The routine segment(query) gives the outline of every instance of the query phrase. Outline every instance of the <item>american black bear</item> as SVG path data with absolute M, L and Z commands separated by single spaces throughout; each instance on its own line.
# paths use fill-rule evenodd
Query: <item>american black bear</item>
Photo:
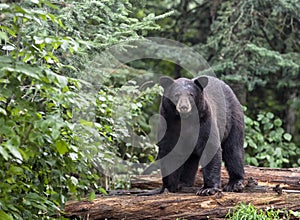
M 224 191 L 240 191 L 243 189 L 244 171 L 244 151 L 243 147 L 244 135 L 244 115 L 240 104 L 230 87 L 220 80 L 214 77 L 208 76 L 201 76 L 191 80 L 185 78 L 181 78 L 174 80 L 169 77 L 161 77 L 160 84 L 164 89 L 164 93 L 160 105 L 160 112 L 161 118 L 158 131 L 158 159 L 160 163 L 163 183 L 163 191 L 166 187 L 170 192 L 175 192 L 183 186 L 193 186 L 196 173 L 200 162 L 202 168 L 204 183 L 203 187 L 196 193 L 199 195 L 212 195 L 219 191 L 221 186 L 220 184 L 221 166 L 223 160 L 229 174 L 229 183 L 224 187 Z

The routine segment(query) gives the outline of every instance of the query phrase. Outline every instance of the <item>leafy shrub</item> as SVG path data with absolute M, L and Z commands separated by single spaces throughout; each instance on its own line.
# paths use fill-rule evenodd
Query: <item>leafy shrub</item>
M 257 117 L 256 121 L 246 116 L 245 117 L 245 150 L 246 152 L 245 157 L 246 163 L 257 166 L 272 167 L 288 167 L 292 166 L 297 167 L 300 163 L 294 156 L 300 155 L 300 152 L 292 141 L 292 136 L 288 133 L 286 133 L 282 127 L 282 120 L 276 117 L 273 113 L 269 112 L 260 112 Z
M 100 91 L 97 96 L 96 117 L 97 131 L 102 139 L 100 149 L 98 156 L 94 158 L 95 165 L 102 175 L 106 182 L 106 188 L 129 188 L 128 182 L 129 176 L 140 171 L 138 164 L 154 161 L 154 157 L 156 154 L 155 140 L 147 134 L 152 132 L 149 123 L 149 119 L 153 111 L 148 109 L 153 108 L 153 104 L 161 92 L 161 87 L 154 85 L 142 90 L 135 80 L 130 80 L 122 86 L 118 87 L 113 87 L 109 84 L 114 83 L 109 76 L 106 80 L 106 85 L 102 85 Z M 109 152 L 103 154 L 104 150 L 109 148 Z M 126 75 L 129 77 L 135 76 L 131 73 Z
M 0 36 L 1 41 L 0 62 L 0 176 L 0 219 L 48 219 L 52 217 L 60 217 L 64 205 L 68 198 L 79 198 L 88 194 L 92 200 L 98 191 L 105 192 L 102 186 L 106 186 L 97 165 L 105 165 L 106 160 L 111 167 L 116 165 L 111 158 L 116 156 L 120 136 L 116 133 L 111 120 L 112 106 L 118 104 L 117 100 L 114 96 L 117 90 L 103 87 L 99 92 L 94 93 L 84 92 L 84 89 L 92 87 L 88 82 L 63 75 L 76 76 L 70 73 L 81 66 L 74 68 L 61 63 L 62 57 L 83 58 L 79 51 L 86 51 L 88 43 L 78 42 L 71 37 L 62 37 L 64 26 L 60 19 L 49 11 L 58 13 L 58 8 L 49 2 L 42 0 L 38 1 L 23 1 L 19 4 L 0 4 L 1 17 Z M 139 112 L 151 92 L 145 92 L 144 96 L 138 94 L 135 105 L 127 114 L 128 119 L 135 112 Z M 130 33 L 131 38 L 138 38 L 136 31 L 145 26 L 141 24 Z M 124 1 L 117 4 L 117 6 L 131 6 Z M 114 4 L 107 5 L 116 9 Z M 147 20 L 146 25 L 150 25 L 151 21 Z M 125 39 L 121 37 L 114 42 Z M 108 23 L 107 28 L 114 24 Z M 135 26 L 140 23 L 135 20 Z

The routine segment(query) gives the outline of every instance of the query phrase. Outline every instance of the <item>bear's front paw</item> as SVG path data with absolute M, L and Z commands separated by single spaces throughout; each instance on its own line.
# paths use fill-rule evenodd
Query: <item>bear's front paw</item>
M 206 188 L 202 187 L 196 194 L 196 195 L 203 196 L 207 196 L 217 194 L 215 193 L 220 192 L 222 191 L 218 188 Z
M 230 182 L 225 186 L 223 190 L 226 192 L 242 192 L 244 188 L 243 182 L 242 180 L 238 180 L 240 181 Z

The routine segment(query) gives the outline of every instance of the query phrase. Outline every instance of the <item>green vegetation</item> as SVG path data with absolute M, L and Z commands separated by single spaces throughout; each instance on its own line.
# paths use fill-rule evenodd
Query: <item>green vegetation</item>
M 272 167 L 287 167 L 291 166 L 298 167 L 300 162 L 298 156 L 300 152 L 299 151 L 295 144 L 291 142 L 292 136 L 288 133 L 286 133 L 282 126 L 283 123 L 281 119 L 275 117 L 273 113 L 269 112 L 268 113 L 260 112 L 257 116 L 256 121 L 246 116 L 245 117 L 245 122 L 246 128 L 245 132 L 246 164 L 251 164 L 255 166 Z
M 271 207 L 265 210 L 263 210 L 259 209 L 251 204 L 245 205 L 247 204 L 240 204 L 235 206 L 232 212 L 232 214 L 230 210 L 226 216 L 226 218 L 233 220 L 268 220 L 285 219 L 289 219 L 292 217 L 294 218 L 299 216 L 300 213 L 291 211 L 275 209 Z
M 82 66 L 93 48 L 102 48 L 97 44 L 101 41 L 89 35 L 82 37 L 74 34 L 77 27 L 86 27 L 87 20 L 82 17 L 82 24 L 76 22 L 76 27 L 63 23 L 61 18 L 68 9 L 68 15 L 72 14 L 73 7 L 81 7 L 92 10 L 96 7 L 92 1 L 86 1 L 81 4 L 73 3 L 63 3 L 63 10 L 58 10 L 61 5 L 43 1 L 25 1 L 20 4 L 0 4 L 1 14 L 0 36 L 2 41 L 2 47 L 0 59 L 0 124 L 0 176 L 2 180 L 0 184 L 0 214 L 6 219 L 37 219 L 58 216 L 68 198 L 73 197 L 80 197 L 89 193 L 92 198 L 96 191 L 105 192 L 104 187 L 114 187 L 113 183 L 107 183 L 106 179 L 99 170 L 108 164 L 113 165 L 112 157 L 119 155 L 117 144 L 121 138 L 115 133 L 114 124 L 110 119 L 113 110 L 118 103 L 118 99 L 114 96 L 116 89 L 106 86 L 100 89 L 97 96 L 82 92 L 89 83 L 74 77 L 80 72 L 85 70 L 79 65 L 74 63 L 77 59 Z M 126 25 L 124 32 L 112 38 L 113 42 L 102 41 L 105 45 L 119 42 L 130 37 L 134 39 L 139 37 L 136 31 L 156 28 L 150 17 L 141 21 L 129 17 L 128 12 L 132 6 L 129 2 L 110 1 L 97 6 L 111 11 L 112 16 L 104 20 L 98 17 L 99 22 L 106 26 L 107 31 L 100 29 L 95 33 L 87 33 L 100 35 L 104 38 L 111 38 L 112 32 L 116 33 L 116 30 L 109 30 L 110 25 Z M 136 101 L 136 106 L 128 116 L 128 118 L 140 111 L 139 107 L 151 101 L 146 92 L 139 95 Z M 91 106 L 97 106 L 97 123 L 93 123 L 90 117 L 95 117 L 88 114 Z M 76 16 L 87 16 L 93 13 L 82 10 Z M 126 125 L 121 128 L 126 132 Z M 71 17 L 67 22 L 72 22 Z M 95 42 L 89 42 L 92 38 Z
M 124 50 L 131 41 L 145 37 L 156 36 L 176 40 L 192 47 L 204 57 L 218 76 L 228 82 L 237 93 L 243 105 L 247 107 L 245 148 L 246 152 L 246 164 L 275 167 L 296 167 L 300 165 L 300 134 L 299 70 L 300 66 L 299 23 L 300 8 L 296 1 L 267 1 L 245 0 L 241 1 L 171 0 L 138 1 L 132 0 L 93 0 L 71 1 L 22 0 L 18 1 L 1 1 L 0 6 L 0 209 L 0 219 L 43 219 L 60 218 L 66 201 L 87 196 L 92 200 L 97 193 L 104 193 L 109 189 L 129 187 L 129 176 L 140 171 L 139 165 L 128 171 L 128 165 L 155 161 L 156 151 L 149 120 L 157 112 L 160 86 L 151 85 L 142 90 L 134 80 L 141 78 L 150 80 L 154 73 L 158 73 L 178 77 L 187 74 L 182 68 L 170 62 L 148 59 L 135 61 L 115 68 L 102 66 L 105 61 L 99 54 L 113 45 L 123 43 L 119 50 Z M 128 140 L 135 132 L 141 139 L 139 147 L 133 146 L 134 140 Z

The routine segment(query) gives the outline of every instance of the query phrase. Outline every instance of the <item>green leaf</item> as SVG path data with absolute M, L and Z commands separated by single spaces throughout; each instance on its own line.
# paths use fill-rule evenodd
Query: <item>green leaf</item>
M 274 114 L 270 112 L 269 112 L 265 115 L 270 119 L 274 118 Z
M 282 158 L 282 162 L 287 164 L 291 162 L 286 158 Z
M 1 64 L 6 63 L 8 64 L 13 62 L 13 59 L 11 57 L 5 56 L 0 56 L 0 62 Z
M 0 107 L 0 114 L 2 114 L 6 116 L 7 116 L 7 114 L 6 110 Z
M 51 3 L 48 1 L 43 1 L 43 3 L 53 9 L 58 10 L 59 8 L 55 5 Z
M 56 75 L 56 78 L 58 82 L 60 87 L 62 88 L 66 86 L 67 86 L 68 82 L 68 81 L 67 77 L 59 75 Z
M 103 194 L 103 195 L 107 195 L 108 194 L 106 190 L 104 188 L 100 187 L 99 190 L 99 192 Z
M 31 0 L 32 3 L 39 4 L 39 0 Z
M 0 147 L 0 156 L 1 154 L 3 158 L 7 161 L 8 160 L 10 156 L 9 155 L 6 151 L 1 145 Z
M 4 39 L 2 40 L 6 41 L 9 41 L 9 39 L 6 33 L 1 31 L 0 32 L 0 40 Z
M 7 4 L 2 4 L 1 2 L 0 6 L 0 10 L 1 10 L 9 8 L 9 5 Z
M 69 118 L 72 118 L 73 117 L 72 113 L 73 112 L 69 110 L 68 109 L 66 113 Z M 0 108 L 0 110 L 1 110 L 1 109 Z
M 42 44 L 44 42 L 44 38 L 36 36 L 33 37 L 35 44 Z
M 11 67 L 6 67 L 2 68 L 2 71 L 7 70 L 5 71 L 14 72 L 23 73 L 23 74 L 28 76 L 29 77 L 33 77 L 31 78 L 37 79 L 39 80 L 40 78 L 38 74 L 38 72 L 41 70 L 37 67 L 32 67 L 28 65 L 24 64 L 26 65 L 17 65 L 15 68 Z
M 11 36 L 16 37 L 16 31 L 5 26 L 0 26 L 2 30 L 7 31 Z
M 3 45 L 1 49 L 8 51 L 16 50 L 15 49 L 15 47 L 11 45 L 5 45 L 4 47 Z
M 7 220 L 13 220 L 12 216 L 11 216 L 7 214 L 2 210 L 0 210 L 0 219 Z
M 285 140 L 290 141 L 291 141 L 292 137 L 292 135 L 288 133 L 285 133 L 283 136 Z
M 22 61 L 25 63 L 35 58 L 34 55 L 30 54 L 32 53 L 27 53 L 24 57 Z
M 89 200 L 91 201 L 95 199 L 96 197 L 96 195 L 95 191 L 92 191 L 89 196 Z
M 22 161 L 23 159 L 22 155 L 21 154 L 18 149 L 18 147 L 20 144 L 20 137 L 16 136 L 15 136 L 6 142 L 6 146 L 10 153 L 16 158 Z
M 16 158 L 22 161 L 23 159 L 23 158 L 21 154 L 16 147 L 12 146 L 11 146 L 7 148 L 9 149 L 9 150 L 12 155 Z
M 36 151 L 31 151 L 27 152 L 23 150 L 20 148 L 19 147 L 19 152 L 20 152 L 24 160 L 27 161 L 31 155 L 33 156 L 35 152 Z
M 78 179 L 73 176 L 72 175 L 70 179 L 72 184 L 76 186 L 78 185 Z
M 251 163 L 256 166 L 260 165 L 259 164 L 256 158 L 251 158 Z
M 275 119 L 274 121 L 274 125 L 278 127 L 279 127 L 283 124 L 282 123 L 281 119 Z
M 53 127 L 51 133 L 51 137 L 55 140 L 59 137 L 61 133 L 59 129 L 55 127 Z
M 17 166 L 11 166 L 9 170 L 10 173 L 13 174 L 17 174 L 15 175 L 22 174 L 24 172 L 22 168 Z
M 56 148 L 59 153 L 63 155 L 64 154 L 68 152 L 68 144 L 63 140 L 57 140 L 55 144 L 56 144 Z
M 264 118 L 264 115 L 260 113 L 260 114 L 257 115 L 257 120 L 260 121 Z
M 300 212 L 295 212 L 291 210 L 288 211 L 294 216 L 300 218 Z

